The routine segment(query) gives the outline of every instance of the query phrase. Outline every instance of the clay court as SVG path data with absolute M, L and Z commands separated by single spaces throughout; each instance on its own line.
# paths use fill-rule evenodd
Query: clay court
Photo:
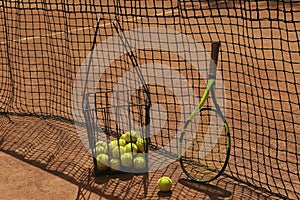
M 300 199 L 300 172 L 299 168 L 300 126 L 299 92 L 300 88 L 300 57 L 299 40 L 300 18 L 300 2 L 254 1 L 168 1 L 152 1 L 148 0 L 132 1 L 119 1 L 118 7 L 108 0 L 95 3 L 72 1 L 38 1 L 34 3 L 9 1 L 2 2 L 0 17 L 0 152 L 0 199 L 252 199 Z M 93 44 L 99 13 L 102 13 L 99 31 L 96 36 L 96 43 L 104 41 L 118 33 L 111 21 L 117 16 L 124 31 L 152 26 L 157 26 L 181 32 L 198 42 L 209 52 L 211 41 L 221 41 L 221 47 L 218 63 L 218 69 L 223 82 L 224 101 L 222 105 L 231 133 L 231 153 L 228 165 L 223 176 L 207 184 L 200 184 L 192 181 L 184 174 L 178 161 L 173 161 L 167 166 L 156 171 L 143 174 L 120 174 L 95 177 L 92 156 L 89 151 L 85 119 L 76 105 L 81 105 L 82 97 L 73 94 L 78 73 L 89 55 Z M 180 103 L 174 91 L 183 87 L 179 83 L 166 88 L 161 80 L 167 81 L 167 75 L 159 77 L 145 74 L 145 81 L 154 80 L 150 88 L 152 104 L 157 105 L 155 118 L 156 122 L 168 118 L 167 122 L 162 125 L 160 135 L 153 136 L 154 146 L 163 149 L 170 139 L 177 139 L 181 121 Z M 199 74 L 199 70 L 174 53 L 152 49 L 144 49 L 132 52 L 141 66 L 154 64 L 168 66 L 186 77 L 195 90 L 195 97 L 200 98 L 206 86 Z M 111 62 L 109 66 L 103 73 L 100 80 L 93 81 L 89 86 L 96 87 L 95 91 L 100 93 L 112 88 L 120 78 L 134 67 L 129 55 L 123 55 L 114 60 L 110 57 L 97 62 Z M 156 181 L 163 176 L 170 176 L 174 182 L 171 192 L 159 192 Z M 113 49 L 98 49 L 98 53 L 106 56 L 117 52 Z M 130 36 L 128 41 L 137 41 L 143 39 Z M 166 41 L 161 40 L 161 44 L 166 46 Z M 154 162 L 162 157 L 153 157 Z M 187 102 L 191 105 L 196 102 Z

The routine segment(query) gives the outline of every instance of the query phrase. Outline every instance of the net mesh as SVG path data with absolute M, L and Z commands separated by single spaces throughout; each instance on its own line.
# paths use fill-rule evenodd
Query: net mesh
M 1 1 L 0 14 L 0 98 L 0 113 L 42 116 L 63 120 L 85 122 L 80 113 L 83 94 L 74 96 L 78 74 L 86 64 L 92 48 L 98 19 L 101 19 L 100 28 L 96 38 L 97 43 L 105 41 L 106 48 L 98 48 L 96 52 L 100 58 L 97 62 L 106 64 L 110 66 L 99 79 L 100 70 L 91 71 L 98 79 L 90 81 L 97 91 L 111 87 L 116 81 L 113 77 L 119 77 L 134 66 L 127 55 L 120 55 L 124 46 L 108 39 L 118 33 L 111 20 L 119 20 L 121 27 L 126 33 L 127 40 L 133 48 L 133 55 L 137 60 L 144 78 L 150 89 L 152 129 L 158 133 L 151 138 L 152 144 L 176 155 L 176 149 L 172 142 L 173 138 L 177 141 L 181 123 L 194 107 L 206 86 L 202 72 L 198 65 L 203 57 L 194 56 L 192 45 L 186 40 L 183 47 L 175 33 L 180 32 L 202 45 L 209 53 L 211 41 L 220 41 L 222 45 L 219 56 L 218 66 L 223 82 L 224 102 L 222 106 L 231 131 L 232 143 L 231 156 L 226 174 L 239 180 L 283 197 L 294 199 L 300 198 L 300 172 L 299 168 L 300 126 L 299 92 L 300 88 L 300 42 L 299 38 L 300 20 L 300 1 L 219 1 L 127 0 L 113 1 L 109 0 L 93 1 L 25 0 L 21 1 Z M 162 30 L 157 28 L 162 28 L 167 31 L 153 39 Z M 168 41 L 170 35 L 177 40 Z M 142 43 L 142 49 L 135 48 Z

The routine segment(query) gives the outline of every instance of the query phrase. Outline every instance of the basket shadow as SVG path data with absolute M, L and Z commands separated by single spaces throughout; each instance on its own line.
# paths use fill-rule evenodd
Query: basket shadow
M 73 124 L 68 123 L 51 119 L 47 119 L 30 116 L 4 116 L 0 115 L 0 150 L 7 154 L 12 156 L 24 162 L 39 168 L 70 182 L 78 187 L 77 195 L 77 199 L 85 199 L 89 194 L 94 193 L 102 197 L 109 199 L 130 199 L 143 198 L 146 192 L 145 188 L 147 183 L 147 174 L 119 174 L 107 176 L 95 177 L 92 157 L 85 147 L 84 142 L 79 136 Z M 82 135 L 86 130 L 82 127 Z
M 122 199 L 144 199 L 147 195 L 147 189 L 146 191 L 147 183 L 147 174 L 141 174 L 137 175 L 131 174 L 124 174 L 126 173 L 111 175 L 106 175 L 95 177 L 93 171 L 88 171 L 90 172 L 81 177 L 81 181 L 78 185 L 77 199 L 85 199 L 89 196 L 94 195 L 102 197 L 108 199 L 117 199 L 115 200 Z

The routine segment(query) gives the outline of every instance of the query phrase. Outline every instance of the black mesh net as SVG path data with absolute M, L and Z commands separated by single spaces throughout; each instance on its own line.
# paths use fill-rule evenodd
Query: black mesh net
M 256 187 L 286 198 L 296 199 L 300 197 L 300 172 L 299 168 L 300 126 L 299 92 L 300 88 L 300 42 L 299 38 L 300 20 L 300 1 L 209 1 L 138 0 L 64 1 L 52 0 L 34 1 L 24 0 L 22 1 L 1 1 L 0 11 L 0 110 L 2 114 L 30 115 L 72 122 L 86 123 L 81 111 L 85 92 L 102 92 L 113 88 L 116 83 L 123 89 L 138 87 L 143 90 L 144 80 L 151 99 L 150 130 L 156 134 L 151 135 L 151 147 L 165 150 L 171 157 L 176 155 L 176 144 L 182 123 L 195 107 L 206 86 L 206 52 L 210 52 L 211 41 L 221 41 L 218 65 L 219 79 L 223 81 L 219 86 L 221 105 L 230 128 L 232 143 L 231 159 L 225 173 L 229 176 Z M 89 65 L 89 58 L 94 44 L 92 71 L 85 71 Z M 121 42 L 119 36 L 122 31 L 127 42 Z M 133 70 L 136 66 L 140 69 L 140 73 Z M 100 24 L 96 33 L 97 23 L 100 19 Z M 124 52 L 124 48 L 131 51 L 131 53 Z

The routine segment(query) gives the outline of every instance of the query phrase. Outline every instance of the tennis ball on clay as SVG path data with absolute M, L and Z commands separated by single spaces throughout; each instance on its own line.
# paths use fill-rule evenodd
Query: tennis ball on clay
M 121 155 L 121 164 L 125 167 L 130 168 L 128 167 L 132 167 L 133 162 L 133 158 L 132 153 L 125 153 Z
M 108 169 L 108 164 L 109 158 L 107 154 L 100 154 L 96 157 L 97 163 L 97 167 L 99 171 L 104 171 Z
M 121 168 L 121 164 L 119 159 L 116 159 L 114 158 L 110 160 L 110 167 L 111 171 L 119 171 Z
M 125 139 L 127 143 L 132 143 L 130 142 L 135 143 L 137 141 L 138 135 L 135 131 L 131 130 L 132 131 L 129 131 L 122 135 L 126 135 L 122 137 L 124 138 L 122 139 Z
M 171 190 L 172 185 L 172 181 L 169 177 L 165 176 L 163 177 L 162 177 L 158 180 L 157 184 L 160 191 L 165 192 L 167 192 Z
M 96 155 L 103 154 L 107 154 L 107 147 L 100 146 L 96 146 L 96 152 L 95 150 Z
M 136 155 L 138 152 L 138 148 L 136 144 L 132 143 L 129 143 L 125 145 L 125 148 L 126 152 L 130 152 L 134 155 Z
M 138 146 L 138 152 L 142 153 L 143 152 L 145 151 L 146 140 L 142 138 L 138 137 L 136 143 L 137 148 Z
M 126 152 L 126 151 L 125 147 L 121 146 L 117 146 L 113 148 L 111 156 L 113 157 L 111 158 L 120 158 L 121 155 Z
M 139 170 L 140 169 L 144 169 L 146 166 L 146 162 L 144 158 L 142 157 L 136 157 L 134 160 L 134 168 Z

